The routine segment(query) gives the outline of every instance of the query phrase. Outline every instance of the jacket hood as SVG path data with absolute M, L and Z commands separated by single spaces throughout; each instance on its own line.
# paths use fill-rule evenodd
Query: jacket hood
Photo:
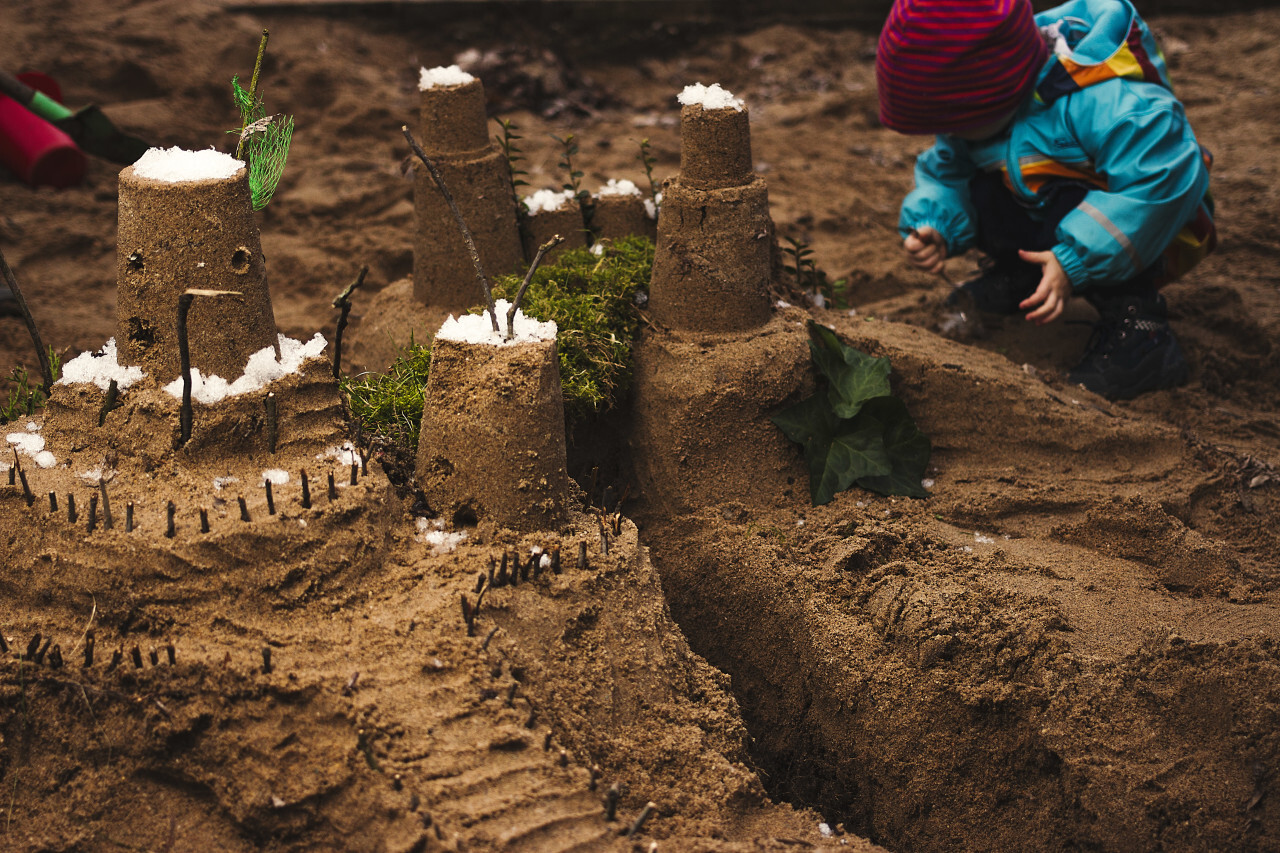
M 1157 84 L 1171 90 L 1164 57 L 1147 26 L 1129 0 L 1072 0 L 1067 3 L 1036 15 L 1036 22 L 1048 39 L 1052 53 L 1036 83 L 1036 97 L 1047 104 L 1083 88 L 1116 78 L 1140 80 Z

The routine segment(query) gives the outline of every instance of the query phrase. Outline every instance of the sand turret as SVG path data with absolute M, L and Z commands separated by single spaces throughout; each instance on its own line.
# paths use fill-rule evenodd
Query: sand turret
M 502 151 L 491 141 L 488 130 L 484 91 L 481 81 L 455 67 L 423 69 L 420 78 L 421 108 L 417 135 L 426 154 L 435 162 L 474 238 L 482 264 L 489 276 L 512 272 L 523 259 L 509 168 Z M 476 304 L 479 295 L 475 268 L 455 219 L 427 169 L 416 169 L 415 186 L 416 232 L 414 246 L 413 295 L 417 302 L 460 312 Z
M 277 345 L 277 335 L 259 233 L 252 210 L 247 170 L 242 162 L 218 151 L 151 150 L 119 176 L 119 222 L 117 244 L 117 339 L 121 363 L 140 367 L 165 382 L 180 373 L 177 321 L 178 297 L 188 289 L 231 291 L 238 295 L 196 301 L 187 317 L 192 365 L 206 375 L 239 377 L 253 352 Z
M 652 314 L 661 322 L 673 328 L 695 331 L 739 331 L 761 326 L 771 318 L 768 290 L 771 278 L 774 235 L 765 182 L 752 169 L 748 111 L 742 101 L 717 86 L 694 85 L 681 93 L 681 173 L 664 184 L 661 216 L 658 221 L 656 252 L 650 293 Z
M 424 393 L 424 409 L 417 460 L 417 477 L 432 508 L 457 524 L 488 523 L 523 532 L 554 529 L 565 523 L 568 497 L 567 459 L 563 402 L 555 336 L 557 326 L 516 316 L 514 338 L 505 340 L 507 302 L 499 299 L 497 312 L 503 332 L 492 332 L 488 313 L 448 319 L 435 336 L 430 375 Z

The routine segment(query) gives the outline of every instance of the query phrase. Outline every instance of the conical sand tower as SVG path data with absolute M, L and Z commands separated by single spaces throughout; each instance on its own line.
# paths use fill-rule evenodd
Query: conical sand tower
M 512 340 L 507 340 L 503 332 L 491 332 L 489 314 L 450 318 L 435 336 L 431 372 L 424 393 L 424 409 L 417 460 L 417 477 L 432 508 L 458 525 L 479 523 L 523 532 L 559 529 L 568 518 L 568 485 L 563 398 L 557 356 L 555 324 L 530 320 L 517 313 Z M 497 316 L 505 322 L 506 300 L 497 301 Z
M 121 363 L 138 366 L 162 381 L 173 379 L 180 371 L 177 320 L 178 299 L 188 288 L 227 292 L 224 297 L 194 301 L 186 322 L 193 366 L 205 374 L 232 378 L 241 375 L 251 354 L 277 344 L 277 335 L 258 229 L 253 214 L 247 169 L 241 161 L 212 150 L 175 154 L 154 149 L 119 176 L 119 222 L 117 244 L 117 341 Z
M 812 383 L 802 313 L 797 309 L 774 311 L 768 293 L 773 270 L 774 241 L 765 183 L 752 169 L 747 111 L 741 101 L 719 87 L 697 85 L 682 92 L 681 175 L 665 182 L 649 301 L 651 313 L 668 333 L 647 335 L 635 351 L 634 418 L 629 441 L 643 495 L 670 511 L 685 511 L 696 505 L 732 503 L 750 494 L 775 495 L 778 502 L 795 502 L 804 492 L 804 470 L 791 446 L 767 418 Z
M 772 316 L 768 292 L 773 266 L 774 229 L 769 213 L 766 183 L 753 171 L 748 113 L 744 103 L 716 85 L 711 87 L 688 86 L 681 95 L 681 173 L 664 186 L 650 294 L 652 315 L 670 328 L 697 331 L 739 331 L 763 325 Z
M 524 258 L 515 216 L 514 197 L 508 164 L 502 152 L 489 138 L 482 82 L 454 66 L 446 68 L 422 69 L 420 82 L 421 104 L 419 135 L 423 150 L 436 164 L 474 238 L 478 255 L 489 276 L 513 272 Z M 413 294 L 418 302 L 461 312 L 476 304 L 479 293 L 474 265 L 452 212 L 425 167 L 415 171 L 415 204 L 417 223 L 414 247 Z

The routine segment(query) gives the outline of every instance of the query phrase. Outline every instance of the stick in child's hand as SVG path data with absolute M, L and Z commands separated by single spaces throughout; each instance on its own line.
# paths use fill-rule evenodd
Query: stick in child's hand
M 945 268 L 945 260 L 944 260 L 941 268 L 939 269 L 938 274 L 946 284 L 956 286 L 949 277 Z M 914 227 L 909 231 L 910 235 L 923 242 L 925 241 L 921 234 Z

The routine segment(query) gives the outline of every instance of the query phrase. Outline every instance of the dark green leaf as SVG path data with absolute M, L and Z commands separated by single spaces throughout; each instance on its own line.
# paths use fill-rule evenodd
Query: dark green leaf
M 771 419 L 790 439 L 802 445 L 810 475 L 811 500 L 815 506 L 829 502 L 836 493 L 847 489 L 861 478 L 889 475 L 893 467 L 882 440 L 883 426 L 877 421 L 842 420 L 834 416 L 825 397 L 819 393 L 785 410 Z
M 857 485 L 882 494 L 924 498 L 930 496 L 921 483 L 931 454 L 931 441 L 917 428 L 903 401 L 893 397 L 880 397 L 866 403 L 856 421 L 877 424 L 883 444 L 892 463 L 892 470 L 886 474 L 863 476 L 857 480 Z
M 890 367 L 888 359 L 872 357 L 842 343 L 829 328 L 810 322 L 810 348 L 814 364 L 829 382 L 828 397 L 835 415 L 842 418 L 853 418 L 867 400 L 890 395 L 889 377 Z

